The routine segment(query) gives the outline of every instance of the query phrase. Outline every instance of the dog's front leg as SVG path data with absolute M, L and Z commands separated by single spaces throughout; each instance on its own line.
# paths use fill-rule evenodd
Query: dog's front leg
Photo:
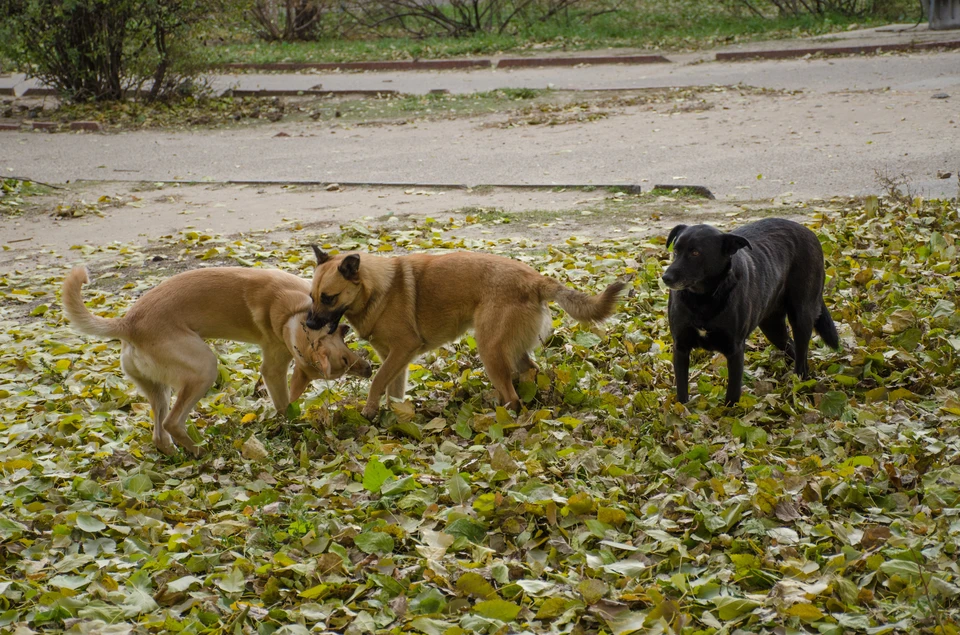
M 387 387 L 403 373 L 404 373 L 416 354 L 418 345 L 392 345 L 389 353 L 384 360 L 380 368 L 377 372 L 371 384 L 367 400 L 361 414 L 370 421 L 374 419 L 379 409 L 380 401 Z
M 673 354 L 673 361 L 677 394 L 677 398 L 680 403 L 686 403 L 688 400 L 689 365 L 690 349 L 683 347 L 675 343 Z
M 726 354 L 728 374 L 728 385 L 726 393 L 725 402 L 726 406 L 732 406 L 738 403 L 741 395 L 743 378 L 744 366 L 745 342 L 734 348 Z
M 285 415 L 289 401 L 287 383 L 287 372 L 292 358 L 286 349 L 274 350 L 263 348 L 263 361 L 260 369 L 269 394 L 275 406 L 278 415 Z

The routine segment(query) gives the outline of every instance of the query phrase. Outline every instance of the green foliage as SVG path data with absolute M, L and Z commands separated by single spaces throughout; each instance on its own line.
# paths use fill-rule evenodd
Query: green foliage
M 199 69 L 191 28 L 209 11 L 214 0 L 0 0 L 0 19 L 3 23 L 0 53 L 12 59 L 27 72 L 39 78 L 68 98 L 78 102 L 120 100 L 129 94 L 155 100 L 189 88 L 192 77 Z
M 410 367 L 410 403 L 395 404 L 386 418 L 415 426 L 421 438 L 369 424 L 358 415 L 369 381 L 353 379 L 316 385 L 306 394 L 297 421 L 276 419 L 268 400 L 253 393 L 260 360 L 254 346 L 216 343 L 226 380 L 199 403 L 192 425 L 202 430 L 210 454 L 199 460 L 161 457 L 152 445 L 148 406 L 119 371 L 119 344 L 75 335 L 57 308 L 57 288 L 70 265 L 98 258 L 86 297 L 96 313 L 115 316 L 167 274 L 150 261 L 154 251 L 121 244 L 81 248 L 33 270 L 22 262 L 0 275 L 0 584 L 0 630 L 58 632 L 323 632 L 844 633 L 955 633 L 960 619 L 956 509 L 960 501 L 960 321 L 956 309 L 960 210 L 954 203 L 915 200 L 901 205 L 873 199 L 867 205 L 807 211 L 827 255 L 827 298 L 845 346 L 839 353 L 814 343 L 809 382 L 796 379 L 783 355 L 757 335 L 748 342 L 746 396 L 739 407 L 723 408 L 722 361 L 702 355 L 693 366 L 698 392 L 686 407 L 674 401 L 665 291 L 659 279 L 668 255 L 662 239 L 568 240 L 557 246 L 489 233 L 495 222 L 412 220 L 347 227 L 339 234 L 224 238 L 191 230 L 157 240 L 175 270 L 205 263 L 277 266 L 308 277 L 314 258 L 302 245 L 313 240 L 327 249 L 392 253 L 467 249 L 512 254 L 570 286 L 597 291 L 617 277 L 630 276 L 630 293 L 613 319 L 595 328 L 577 325 L 553 306 L 555 333 L 537 353 L 530 404 L 516 418 L 485 400 L 491 389 L 469 338 L 425 355 Z M 242 444 L 253 434 L 264 441 L 270 461 L 246 460 Z
M 618 3 L 586 3 L 548 19 L 515 22 L 502 33 L 477 33 L 455 37 L 432 35 L 413 37 L 394 28 L 380 27 L 372 33 L 363 34 L 340 22 L 332 33 L 312 42 L 259 42 L 251 30 L 233 27 L 221 33 L 223 43 L 212 48 L 210 59 L 219 62 L 338 62 L 368 60 L 429 59 L 451 57 L 525 53 L 530 51 L 577 50 L 618 47 L 664 50 L 687 50 L 753 40 L 814 35 L 844 30 L 854 23 L 864 27 L 917 18 L 917 3 L 909 0 L 892 0 L 884 5 L 885 10 L 854 17 L 831 14 L 780 15 L 772 6 L 766 5 L 759 16 L 734 0 L 632 0 Z M 614 9 L 605 13 L 600 7 Z

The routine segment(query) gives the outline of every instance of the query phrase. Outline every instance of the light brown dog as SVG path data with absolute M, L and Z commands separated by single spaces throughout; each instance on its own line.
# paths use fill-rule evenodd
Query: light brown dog
M 369 341 L 380 356 L 383 364 L 374 377 L 362 415 L 373 420 L 385 390 L 389 397 L 403 399 L 406 387 L 407 367 L 415 357 L 454 339 L 472 327 L 475 331 L 478 353 L 503 405 L 519 411 L 520 400 L 513 385 L 513 375 L 536 367 L 528 355 L 549 327 L 551 319 L 546 303 L 554 299 L 577 321 L 594 322 L 610 316 L 625 284 L 617 282 L 610 285 L 595 297 L 569 288 L 516 260 L 488 254 L 461 252 L 439 255 L 412 255 L 393 257 L 353 254 L 329 255 L 313 245 L 317 261 L 312 286 L 313 309 L 306 323 L 309 328 L 326 328 L 345 315 L 360 337 Z
M 121 318 L 109 319 L 93 315 L 82 302 L 81 288 L 89 279 L 86 267 L 76 267 L 64 279 L 62 291 L 63 311 L 80 333 L 121 340 L 121 368 L 151 403 L 154 420 L 153 441 L 162 453 L 173 454 L 176 444 L 197 456 L 202 450 L 188 435 L 185 424 L 189 414 L 218 378 L 218 359 L 204 339 L 223 339 L 253 343 L 262 348 L 262 376 L 278 414 L 283 416 L 289 402 L 298 398 L 314 378 L 334 379 L 346 373 L 367 377 L 371 374 L 370 364 L 343 343 L 344 329 L 313 331 L 303 325 L 310 307 L 309 282 L 283 271 L 228 267 L 193 270 L 173 276 L 142 296 Z M 296 362 L 288 394 L 287 375 L 291 360 Z M 169 409 L 170 387 L 177 391 L 176 403 Z

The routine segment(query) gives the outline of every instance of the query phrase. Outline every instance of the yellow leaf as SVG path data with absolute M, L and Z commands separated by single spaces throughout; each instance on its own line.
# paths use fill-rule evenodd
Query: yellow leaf
M 614 526 L 618 526 L 622 524 L 626 521 L 626 515 L 624 511 L 618 509 L 607 507 L 600 507 L 598 511 L 598 520 L 606 524 Z
M 241 423 L 244 424 L 248 423 L 252 421 L 257 417 L 254 413 L 248 413 L 241 418 Z
M 70 368 L 71 360 L 67 359 L 60 359 L 55 364 L 55 368 L 60 371 L 64 371 Z
M 790 607 L 786 612 L 789 616 L 798 617 L 802 620 L 811 621 L 821 619 L 824 615 L 821 610 L 811 604 L 799 603 Z

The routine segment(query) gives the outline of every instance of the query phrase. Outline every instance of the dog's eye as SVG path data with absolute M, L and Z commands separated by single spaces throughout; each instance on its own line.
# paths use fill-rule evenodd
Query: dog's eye
M 693 257 L 698 257 L 700 256 L 700 252 L 697 250 L 693 250 L 689 253 Z
M 333 305 L 339 294 L 332 296 L 325 294 L 321 294 L 321 303 L 328 306 Z

